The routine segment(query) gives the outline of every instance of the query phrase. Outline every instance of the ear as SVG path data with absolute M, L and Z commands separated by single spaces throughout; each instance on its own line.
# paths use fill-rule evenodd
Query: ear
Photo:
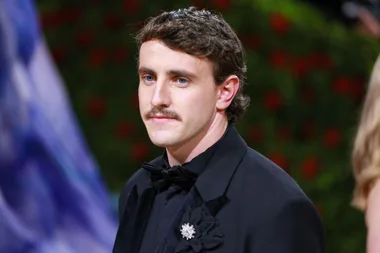
M 216 87 L 218 87 L 218 99 L 216 105 L 216 106 L 218 110 L 225 110 L 228 108 L 232 101 L 238 91 L 240 85 L 240 81 L 238 77 L 235 75 L 231 75 L 220 85 Z

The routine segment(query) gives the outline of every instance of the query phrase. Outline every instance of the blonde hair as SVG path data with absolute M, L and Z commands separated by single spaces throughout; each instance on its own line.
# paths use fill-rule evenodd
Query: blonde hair
M 360 210 L 365 211 L 367 207 L 368 196 L 371 190 L 380 176 L 380 58 L 379 56 L 373 68 L 361 114 L 360 122 L 356 134 L 352 155 L 352 163 L 354 175 L 356 182 L 352 203 L 352 205 Z

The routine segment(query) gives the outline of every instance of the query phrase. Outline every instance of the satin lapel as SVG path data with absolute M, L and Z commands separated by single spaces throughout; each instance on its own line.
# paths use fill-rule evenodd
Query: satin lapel
M 180 223 L 182 219 L 184 213 L 189 209 L 202 205 L 203 201 L 197 190 L 193 187 L 190 191 L 186 198 L 184 202 L 173 218 L 170 225 L 166 235 L 161 241 L 156 249 L 155 253 L 173 253 L 177 245 L 181 239 L 180 230 Z
M 127 206 L 121 221 L 119 227 L 117 234 L 114 248 L 113 253 L 138 253 L 144 233 L 151 211 L 154 201 L 155 195 L 155 191 L 153 187 L 149 187 L 144 190 L 142 194 L 136 202 L 137 191 L 135 186 L 129 197 Z
M 151 185 L 151 181 L 147 175 L 143 180 L 136 184 L 131 191 L 128 198 L 124 213 L 121 218 L 114 246 L 113 253 L 138 253 L 144 234 L 154 201 L 155 195 L 155 191 Z M 154 163 L 159 162 L 161 158 L 160 157 L 151 162 Z
M 128 239 L 129 238 L 128 234 L 129 228 L 131 225 L 131 217 L 133 217 L 136 211 L 137 207 L 138 195 L 137 190 L 137 186 L 134 186 L 128 197 L 128 198 L 124 213 L 121 218 L 114 245 L 113 252 L 114 253 L 125 253 L 126 251 L 127 245 L 129 244 Z
M 247 146 L 234 127 L 232 128 L 221 143 L 218 149 L 211 159 L 205 171 L 200 176 L 186 198 L 184 203 L 176 214 L 172 221 L 167 235 L 160 243 L 155 252 L 156 253 L 173 253 L 177 245 L 181 239 L 180 230 L 180 223 L 184 214 L 189 208 L 193 209 L 204 204 L 210 212 L 211 215 L 215 217 L 219 211 L 223 208 L 228 201 L 226 194 L 229 184 L 232 179 L 235 172 L 243 158 L 247 150 Z
M 239 165 L 247 151 L 247 145 L 238 133 L 236 129 L 233 126 L 220 144 L 220 146 L 209 163 L 206 170 L 200 175 L 195 184 L 195 185 L 203 200 L 206 202 L 214 200 L 224 195 L 227 191 L 229 185 Z
M 161 241 L 156 249 L 155 253 L 173 253 L 175 250 L 180 240 L 182 240 L 180 232 L 181 222 L 183 216 L 187 210 L 191 209 L 191 210 L 204 204 L 207 208 L 212 216 L 216 216 L 219 211 L 228 201 L 227 197 L 221 196 L 211 201 L 203 202 L 203 200 L 196 189 L 197 188 L 193 188 L 189 193 L 184 203 L 176 214 L 171 222 L 170 228 L 167 232 L 165 237 Z

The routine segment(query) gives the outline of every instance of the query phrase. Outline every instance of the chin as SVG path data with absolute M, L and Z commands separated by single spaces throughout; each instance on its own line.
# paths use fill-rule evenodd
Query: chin
M 165 148 L 173 146 L 175 146 L 177 142 L 169 140 L 156 139 L 152 138 L 151 137 L 151 142 L 156 146 L 161 148 Z
M 160 131 L 161 132 L 156 132 L 156 131 L 154 132 L 149 134 L 150 139 L 153 144 L 159 147 L 165 148 L 167 147 L 174 146 L 179 143 L 179 140 L 174 136 L 172 132 L 168 132 L 164 133 Z
M 167 147 L 166 143 L 162 142 L 157 142 L 153 140 L 151 140 L 153 144 L 157 147 L 162 148 L 166 148 Z

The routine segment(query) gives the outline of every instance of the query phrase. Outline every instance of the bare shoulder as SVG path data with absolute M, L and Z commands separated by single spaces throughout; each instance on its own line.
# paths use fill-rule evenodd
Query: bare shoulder
M 368 205 L 365 213 L 367 226 L 370 226 L 374 224 L 374 222 L 380 222 L 380 181 L 377 181 L 375 185 L 372 189 L 368 197 Z
M 375 253 L 380 252 L 380 181 L 377 182 L 370 192 L 368 199 L 368 204 L 367 208 L 365 212 L 366 223 L 368 231 L 367 240 L 367 253 Z

